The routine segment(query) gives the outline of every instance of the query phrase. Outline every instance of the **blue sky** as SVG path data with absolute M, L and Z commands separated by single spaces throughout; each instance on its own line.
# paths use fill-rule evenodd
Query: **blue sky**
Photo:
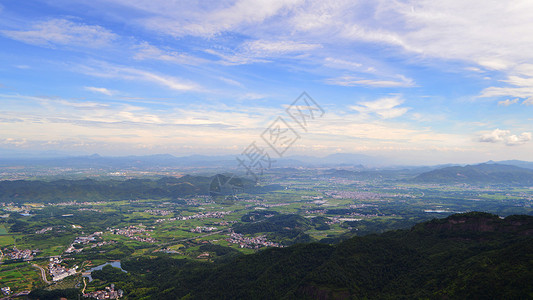
M 209 155 L 238 154 L 253 141 L 261 141 L 260 134 L 305 90 L 325 111 L 324 116 L 313 120 L 287 154 L 321 156 L 337 152 L 365 154 L 392 158 L 397 163 L 431 164 L 452 162 L 465 163 L 510 159 L 533 160 L 533 3 L 529 1 L 288 1 L 281 0 L 259 1 L 79 0 L 22 1 L 2 0 L 0 7 L 0 149 L 23 152 L 56 151 L 69 154 L 134 155 L 168 153 L 176 155 L 205 154 Z

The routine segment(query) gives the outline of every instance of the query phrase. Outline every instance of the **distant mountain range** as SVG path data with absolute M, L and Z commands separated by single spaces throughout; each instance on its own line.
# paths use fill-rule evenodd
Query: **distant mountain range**
M 96 154 L 85 156 L 60 156 L 58 157 L 49 155 L 32 157 L 28 156 L 18 156 L 0 155 L 0 167 L 17 166 L 67 167 L 74 168 L 104 168 L 117 169 L 140 168 L 169 167 L 225 167 L 230 168 L 238 166 L 237 155 L 208 156 L 204 155 L 194 155 L 179 157 L 168 154 L 163 154 L 140 156 L 107 157 Z M 291 156 L 279 158 L 272 157 L 272 167 L 276 168 L 293 167 L 321 167 L 332 166 L 339 167 L 368 166 L 383 165 L 386 163 L 384 160 L 361 154 L 350 154 L 338 153 L 323 157 L 301 156 Z
M 79 156 L 68 156 L 57 153 L 40 153 L 33 156 L 16 154 L 0 150 L 0 167 L 24 166 L 29 167 L 89 168 L 117 170 L 118 169 L 148 169 L 169 167 L 174 168 L 190 167 L 195 168 L 223 168 L 227 169 L 238 168 L 237 155 L 194 155 L 178 157 L 168 154 L 161 154 L 141 156 L 122 156 L 118 157 L 102 156 L 98 154 Z M 392 161 L 379 157 L 370 156 L 362 154 L 336 153 L 322 157 L 306 156 L 299 155 L 282 157 L 283 158 L 272 157 L 272 168 L 318 167 L 357 170 L 369 169 L 374 170 L 409 170 L 420 173 L 444 167 L 459 166 L 451 164 L 431 166 L 411 166 L 395 165 Z M 533 169 L 533 162 L 514 160 L 496 162 L 490 161 L 486 164 L 502 164 L 511 165 L 523 168 Z
M 471 184 L 475 183 L 490 184 L 510 184 L 533 185 L 533 170 L 512 165 L 493 163 L 483 163 L 485 164 L 447 167 L 426 172 L 419 175 L 412 179 L 416 182 L 431 183 L 467 183 Z M 530 163 L 524 162 L 518 162 L 522 165 L 527 165 Z

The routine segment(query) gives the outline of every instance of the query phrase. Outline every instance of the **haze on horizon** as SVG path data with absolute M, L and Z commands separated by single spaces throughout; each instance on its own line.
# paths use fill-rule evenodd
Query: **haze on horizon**
M 136 155 L 167 153 L 179 156 L 195 154 L 212 155 L 239 154 L 253 141 L 261 142 L 260 134 L 305 90 L 324 110 L 324 115 L 311 121 L 306 132 L 300 131 L 301 138 L 285 155 L 323 156 L 333 153 L 356 153 L 393 158 L 398 163 L 425 164 L 450 163 L 471 163 L 512 159 L 533 160 L 533 1 L 496 2 L 476 1 L 327 1 L 212 1 L 38 0 L 23 1 L 7 0 L 0 2 L 0 151 L 37 153 L 47 151 L 69 154 Z

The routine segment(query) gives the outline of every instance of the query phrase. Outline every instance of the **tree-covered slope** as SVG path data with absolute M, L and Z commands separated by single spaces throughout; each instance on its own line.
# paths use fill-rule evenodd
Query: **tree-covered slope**
M 7 202 L 52 202 L 76 200 L 81 201 L 115 200 L 134 199 L 144 199 L 173 198 L 199 194 L 207 195 L 212 189 L 213 177 L 185 175 L 179 178 L 171 177 L 165 177 L 157 180 L 143 179 L 115 180 L 95 180 L 91 179 L 77 180 L 65 180 L 45 181 L 31 180 L 0 181 L 0 200 Z M 249 188 L 255 186 L 252 181 L 235 177 L 231 179 L 237 185 Z M 216 175 L 224 178 L 224 175 Z
M 126 291 L 129 299 L 236 299 L 476 299 L 523 299 L 533 297 L 533 216 L 510 216 L 504 219 L 485 213 L 466 213 L 418 224 L 409 230 L 397 230 L 378 235 L 355 237 L 334 246 L 315 243 L 297 245 L 284 248 L 270 248 L 251 255 L 245 255 L 220 262 L 202 263 L 161 257 L 155 259 L 139 258 L 126 261 L 122 264 L 129 272 L 125 280 L 115 283 Z

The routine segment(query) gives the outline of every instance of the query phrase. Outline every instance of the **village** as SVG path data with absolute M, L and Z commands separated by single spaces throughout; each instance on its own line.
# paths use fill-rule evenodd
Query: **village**
M 267 241 L 266 236 L 262 235 L 254 237 L 247 237 L 241 234 L 236 233 L 232 231 L 230 233 L 230 237 L 226 239 L 229 243 L 238 244 L 241 248 L 258 249 L 264 247 L 282 247 L 284 246 L 274 242 Z
M 83 294 L 83 297 L 88 298 L 94 298 L 99 300 L 104 299 L 118 299 L 122 297 L 124 292 L 120 289 L 116 290 L 114 284 L 110 284 L 110 286 L 106 287 L 105 286 L 105 290 L 101 290 L 90 292 Z

